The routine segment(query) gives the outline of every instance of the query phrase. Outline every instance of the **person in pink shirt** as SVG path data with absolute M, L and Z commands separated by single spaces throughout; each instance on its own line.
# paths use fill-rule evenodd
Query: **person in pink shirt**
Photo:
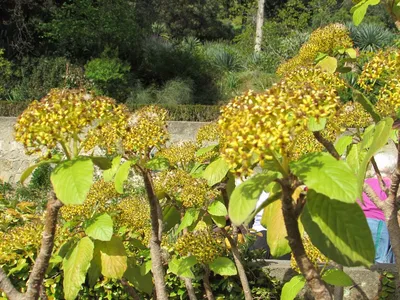
M 360 205 L 364 212 L 371 231 L 375 247 L 375 263 L 394 263 L 394 257 L 385 220 L 385 217 L 383 213 L 369 198 L 364 192 L 363 194 L 363 203 L 359 202 Z M 381 152 L 374 156 L 377 166 L 387 187 L 390 187 L 390 176 L 394 173 L 397 163 L 397 157 L 390 153 L 385 153 Z M 375 192 L 382 202 L 387 198 L 386 193 L 381 189 L 379 181 L 372 166 L 367 175 L 371 175 L 365 181 Z

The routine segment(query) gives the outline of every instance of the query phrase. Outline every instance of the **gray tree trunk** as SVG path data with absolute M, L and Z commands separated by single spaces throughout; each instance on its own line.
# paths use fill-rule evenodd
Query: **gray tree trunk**
M 263 34 L 262 29 L 264 21 L 264 8 L 265 0 L 258 0 L 258 6 L 256 22 L 256 29 L 255 46 L 254 50 L 256 54 L 257 53 L 261 51 L 262 36 Z

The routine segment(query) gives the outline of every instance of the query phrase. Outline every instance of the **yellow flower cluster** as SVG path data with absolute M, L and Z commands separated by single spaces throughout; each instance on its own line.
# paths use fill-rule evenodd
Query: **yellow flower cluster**
M 384 87 L 380 89 L 379 94 L 377 98 L 378 100 L 375 107 L 382 117 L 386 117 L 387 116 L 391 117 L 395 117 L 400 108 L 400 83 L 399 79 L 395 78 L 388 81 Z
M 136 155 L 140 155 L 146 158 L 153 147 L 159 147 L 165 144 L 168 139 L 168 134 L 166 120 L 167 116 L 167 112 L 165 109 L 155 106 L 148 106 L 139 110 L 132 114 L 128 122 L 128 126 L 123 137 L 123 146 L 125 152 Z
M 310 118 L 329 118 L 335 114 L 339 106 L 338 90 L 344 86 L 343 82 L 333 74 L 329 74 L 317 68 L 309 68 L 307 69 L 299 69 L 291 74 L 262 94 L 255 94 L 250 91 L 244 95 L 236 98 L 222 108 L 219 124 L 225 140 L 221 150 L 223 156 L 239 176 L 251 174 L 253 165 L 258 163 L 263 164 L 265 159 L 270 159 L 271 150 L 285 156 L 290 156 L 290 145 L 298 134 L 307 129 L 307 125 Z
M 48 151 L 55 148 L 58 143 L 64 144 L 68 144 L 72 138 L 77 138 L 89 126 L 93 125 L 95 120 L 101 120 L 100 123 L 106 122 L 114 118 L 114 110 L 117 106 L 114 100 L 110 98 L 95 95 L 83 90 L 70 90 L 52 89 L 49 94 L 39 101 L 33 101 L 23 113 L 19 117 L 15 126 L 15 139 L 23 144 L 28 154 L 40 152 L 46 147 Z
M 108 211 L 112 204 L 112 200 L 117 198 L 119 195 L 116 191 L 113 182 L 106 182 L 103 180 L 99 180 L 93 184 L 83 205 L 73 205 L 63 206 L 60 211 L 63 218 L 67 221 L 69 221 L 75 218 L 84 219 L 89 219 L 94 212 L 99 213 Z
M 15 227 L 5 233 L 0 233 L 0 265 L 5 263 L 10 262 L 21 257 L 22 256 L 26 257 L 30 256 L 35 255 L 40 245 L 41 241 L 41 237 L 43 226 L 41 222 L 30 222 L 32 223 L 27 223 L 22 226 Z
M 321 264 L 325 264 L 329 263 L 330 260 L 319 251 L 312 243 L 308 236 L 304 236 L 302 240 L 303 240 L 303 243 L 307 257 L 308 257 L 317 270 L 319 269 L 318 265 Z M 291 265 L 292 269 L 299 273 L 301 273 L 301 272 L 297 264 L 293 255 L 292 253 L 291 258 Z
M 188 173 L 180 169 L 177 169 L 169 171 L 164 171 L 157 176 L 155 180 L 155 187 L 158 194 L 166 193 L 170 197 L 182 203 L 183 206 L 187 208 L 194 207 L 201 207 L 205 206 L 219 195 L 219 191 L 210 188 L 205 180 L 201 178 L 194 178 Z
M 125 105 L 119 105 L 113 108 L 114 117 L 106 120 L 101 120 L 97 126 L 91 129 L 88 133 L 83 145 L 85 151 L 89 151 L 97 146 L 98 147 L 105 150 L 109 154 L 115 153 L 120 151 L 122 146 L 122 137 L 124 136 L 128 123 L 129 115 L 129 111 Z
M 283 63 L 278 68 L 277 73 L 280 75 L 285 75 L 300 67 L 305 67 L 312 65 L 318 53 L 325 53 L 329 55 L 333 55 L 335 50 L 342 48 L 351 48 L 353 45 L 351 38 L 350 39 L 348 29 L 342 24 L 335 23 L 319 28 L 312 33 L 308 41 L 300 49 L 298 55 Z
M 191 256 L 195 256 L 198 262 L 205 264 L 210 263 L 218 257 L 224 254 L 225 249 L 225 245 L 224 240 L 222 236 L 216 233 L 212 232 L 208 229 L 202 229 L 192 232 L 188 232 L 183 235 L 179 237 L 175 245 L 175 249 L 182 257 Z
M 377 81 L 398 77 L 400 70 L 400 51 L 398 50 L 388 49 L 390 50 L 382 51 L 378 52 L 369 62 L 365 64 L 357 82 L 361 88 L 368 92 L 372 91 Z
M 144 198 L 131 196 L 122 200 L 117 207 L 119 212 L 117 221 L 119 226 L 126 226 L 128 230 L 139 234 L 144 245 L 148 245 L 151 233 L 150 212 L 148 201 Z
M 195 154 L 197 149 L 196 145 L 192 142 L 182 142 L 184 143 L 174 144 L 167 148 L 164 148 L 155 155 L 160 156 L 167 158 L 171 166 L 176 167 L 180 167 L 184 168 L 188 165 L 195 160 Z
M 219 130 L 218 123 L 216 122 L 212 122 L 210 123 L 205 125 L 199 128 L 199 129 L 196 136 L 196 141 L 199 146 L 202 146 L 208 142 L 218 142 L 221 140 L 222 136 L 220 131 Z

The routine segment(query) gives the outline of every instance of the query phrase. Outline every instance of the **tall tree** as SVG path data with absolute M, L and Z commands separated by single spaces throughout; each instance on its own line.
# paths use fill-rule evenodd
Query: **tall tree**
M 262 29 L 264 21 L 264 10 L 265 0 L 258 0 L 258 8 L 256 22 L 256 31 L 255 46 L 254 50 L 256 54 L 257 53 L 261 51 L 262 35 L 263 34 Z

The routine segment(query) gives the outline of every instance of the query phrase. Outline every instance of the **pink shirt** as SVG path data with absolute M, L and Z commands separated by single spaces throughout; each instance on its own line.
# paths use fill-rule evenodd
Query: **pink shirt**
M 385 218 L 383 212 L 378 208 L 375 205 L 364 192 L 363 194 L 363 199 L 364 203 L 359 202 L 359 203 L 365 214 L 367 218 L 369 218 L 381 220 L 385 221 Z M 387 198 L 387 196 L 384 191 L 381 190 L 378 179 L 376 178 L 370 178 L 365 180 L 365 184 L 366 182 L 375 192 L 379 198 L 383 201 Z M 388 187 L 390 186 L 390 179 L 388 178 L 384 178 L 383 180 Z

